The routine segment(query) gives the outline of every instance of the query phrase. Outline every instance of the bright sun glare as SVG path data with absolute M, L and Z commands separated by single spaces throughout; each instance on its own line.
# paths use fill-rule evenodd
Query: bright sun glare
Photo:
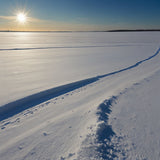
M 21 23 L 25 23 L 27 20 L 27 18 L 25 14 L 24 13 L 20 13 L 18 14 L 17 15 L 17 21 Z

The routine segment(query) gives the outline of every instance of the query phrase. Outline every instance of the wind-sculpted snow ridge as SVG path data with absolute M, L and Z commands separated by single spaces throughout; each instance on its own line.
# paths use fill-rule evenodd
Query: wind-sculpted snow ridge
M 154 55 L 151 56 L 145 59 L 140 61 L 135 64 L 130 66 L 117 71 L 109 73 L 104 75 L 98 76 L 100 78 L 106 77 L 107 76 L 112 75 L 125 71 L 129 70 L 138 66 L 144 62 L 149 60 L 153 58 L 159 54 L 160 50 L 160 48 L 159 48 Z
M 39 104 L 44 102 L 55 97 L 62 95 L 66 93 L 82 87 L 86 85 L 94 82 L 98 80 L 98 78 L 96 77 L 94 78 L 92 78 L 83 80 L 68 84 L 53 88 L 37 93 L 23 98 L 7 104 L 0 107 L 0 120 L 2 120 L 14 115 L 22 111 Z
M 0 121 L 10 117 L 22 111 L 39 104 L 56 97 L 62 95 L 66 93 L 82 87 L 95 82 L 101 79 L 102 78 L 109 76 L 125 71 L 132 69 L 136 67 L 144 62 L 149 60 L 153 58 L 159 54 L 160 50 L 160 48 L 159 48 L 154 55 L 151 56 L 145 59 L 140 61 L 135 64 L 130 66 L 113 72 L 95 77 L 90 78 L 82 80 L 68 84 L 61 86 L 53 88 L 33 94 L 18 100 L 11 102 L 0 107 Z

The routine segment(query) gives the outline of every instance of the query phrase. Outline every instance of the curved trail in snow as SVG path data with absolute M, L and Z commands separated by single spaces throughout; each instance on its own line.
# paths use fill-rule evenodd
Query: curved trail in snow
M 135 46 L 132 44 L 133 45 L 129 44 L 125 45 L 127 44 L 118 44 L 112 45 L 108 44 L 110 45 L 104 45 L 96 46 L 90 45 L 92 46 L 57 46 L 51 47 L 53 46 L 49 47 L 39 47 L 25 48 L 8 48 L 0 49 L 0 51 L 17 51 L 21 50 L 19 51 L 24 50 L 38 50 L 53 49 L 72 49 L 76 48 L 74 49 L 78 48 L 76 49 L 81 48 L 94 48 L 109 47 L 118 47 L 131 46 Z
M 129 70 L 135 68 L 141 64 L 155 57 L 159 54 L 160 50 L 160 47 L 153 55 L 130 66 L 113 72 L 107 74 L 101 75 L 94 77 L 82 80 L 68 84 L 53 88 L 33 94 L 18 100 L 11 102 L 0 107 L 0 121 L 1 121 L 25 110 L 29 108 L 44 102 L 48 100 L 59 96 L 69 92 L 87 85 L 95 82 L 101 79 L 102 78 L 110 76 L 121 72 Z
M 31 48 L 12 48 L 4 49 L 0 49 L 0 51 L 8 51 L 23 50 L 40 50 L 45 49 L 43 50 L 48 49 L 62 49 L 77 48 L 85 48 L 100 47 L 108 47 L 106 46 L 62 46 L 64 47 L 60 46 L 56 46 L 58 47 L 39 47 L 35 48 L 37 47 L 33 48 L 35 47 Z

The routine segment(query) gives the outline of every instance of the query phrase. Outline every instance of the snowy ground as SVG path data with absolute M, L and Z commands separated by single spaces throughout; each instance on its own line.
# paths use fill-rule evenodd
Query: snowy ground
M 122 155 L 123 159 L 149 159 L 160 160 L 160 150 L 158 149 L 160 146 L 160 138 L 159 134 L 160 130 L 160 115 L 159 117 L 160 109 L 159 98 L 160 92 L 160 88 L 158 84 L 160 81 L 160 70 L 154 74 L 150 77 L 146 78 L 139 83 L 135 83 L 131 88 L 127 89 L 122 93 L 117 101 L 117 105 L 114 106 L 110 116 L 109 123 L 114 131 L 116 136 L 114 136 L 112 141 L 116 144 L 118 144 L 118 149 L 122 150 L 125 155 Z
M 160 77 L 160 65 L 159 32 L 123 33 L 85 33 L 0 33 L 3 40 L 0 44 L 0 80 L 1 84 L 0 103 L 0 159 L 3 160 L 27 160 L 40 159 L 53 160 L 83 160 L 92 159 L 96 160 L 111 159 L 151 159 L 158 160 L 160 156 L 159 150 L 160 146 L 160 139 L 158 135 L 160 130 L 159 105 L 158 101 L 160 89 L 158 84 Z

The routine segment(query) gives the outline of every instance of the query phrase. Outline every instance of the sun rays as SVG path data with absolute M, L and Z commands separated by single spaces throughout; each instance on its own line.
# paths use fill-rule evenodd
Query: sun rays
M 17 14 L 16 18 L 17 22 L 19 22 L 21 24 L 25 24 L 27 21 L 27 15 L 25 13 L 21 12 Z

